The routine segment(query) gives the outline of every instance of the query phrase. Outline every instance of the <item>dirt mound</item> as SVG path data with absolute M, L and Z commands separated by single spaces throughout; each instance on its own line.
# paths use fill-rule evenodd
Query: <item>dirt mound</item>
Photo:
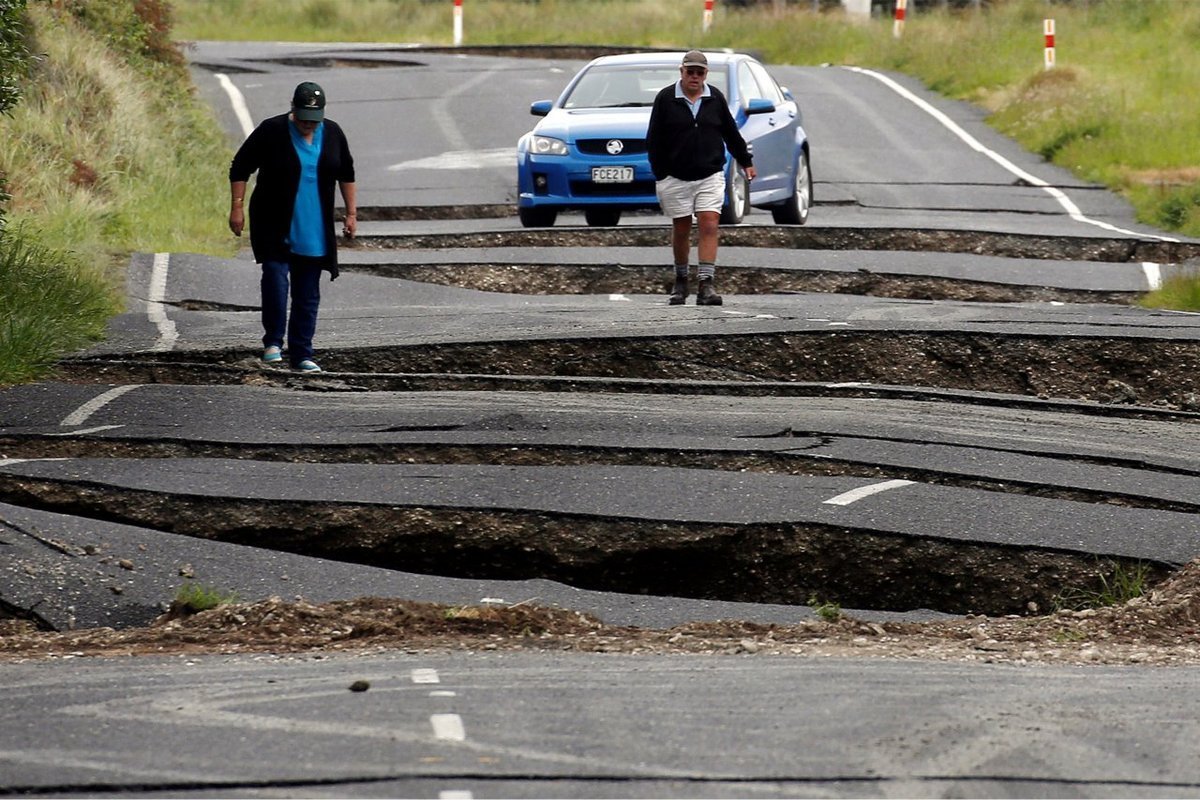
M 273 598 L 249 604 L 231 604 L 194 614 L 172 610 L 147 627 L 116 630 L 105 628 L 57 633 L 33 631 L 28 624 L 10 620 L 0 625 L 0 659 L 257 652 L 286 653 L 439 650 L 553 649 L 592 652 L 742 654 L 810 656 L 857 656 L 1022 663 L 1128 663 L 1171 664 L 1200 663 L 1200 560 L 1187 565 L 1147 595 L 1115 607 L 1061 611 L 1041 617 L 968 617 L 961 620 L 925 623 L 875 623 L 829 613 L 826 618 L 786 626 L 740 622 L 691 623 L 663 631 L 614 626 L 577 612 L 531 604 L 455 606 L 373 597 L 319 604 Z

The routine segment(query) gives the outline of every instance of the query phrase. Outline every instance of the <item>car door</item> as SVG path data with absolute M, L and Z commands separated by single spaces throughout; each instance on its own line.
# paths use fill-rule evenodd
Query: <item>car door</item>
M 779 194 L 791 186 L 795 135 L 794 105 L 788 104 L 775 83 L 761 66 L 755 62 L 744 60 L 738 64 L 739 104 L 742 110 L 738 118 L 744 118 L 743 137 L 753 144 L 754 163 L 758 175 L 751 185 L 752 203 L 762 202 L 766 193 Z M 775 111 L 745 116 L 745 109 L 751 99 L 763 99 L 775 104 Z

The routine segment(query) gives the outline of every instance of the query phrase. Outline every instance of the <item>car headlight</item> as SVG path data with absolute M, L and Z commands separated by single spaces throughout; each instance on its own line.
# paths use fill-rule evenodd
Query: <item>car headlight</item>
M 561 140 L 549 137 L 539 136 L 532 137 L 531 153 L 539 155 L 567 155 L 568 151 L 566 144 Z

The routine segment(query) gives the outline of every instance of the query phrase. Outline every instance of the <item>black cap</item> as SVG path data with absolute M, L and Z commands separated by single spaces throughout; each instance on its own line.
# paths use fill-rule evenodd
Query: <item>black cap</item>
M 292 111 L 295 119 L 307 121 L 322 121 L 324 116 L 324 110 L 326 102 L 325 92 L 319 85 L 313 82 L 301 82 L 295 89 L 292 101 Z

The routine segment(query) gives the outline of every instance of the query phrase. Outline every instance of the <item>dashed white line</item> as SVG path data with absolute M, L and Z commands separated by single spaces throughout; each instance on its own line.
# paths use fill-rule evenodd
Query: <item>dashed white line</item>
M 859 67 L 845 67 L 850 70 L 876 79 L 929 114 L 970 147 L 992 160 L 1008 172 L 1051 195 L 1073 220 L 1110 231 L 1136 237 L 1146 237 L 1168 242 L 1179 242 L 1175 238 L 1131 231 L 1086 216 L 1065 193 L 1042 179 L 1020 168 L 999 154 L 986 147 L 952 120 L 944 113 L 891 78 L 875 71 Z
M 434 734 L 437 739 L 451 741 L 466 741 L 465 731 L 461 717 L 457 714 L 435 714 L 430 716 L 430 722 L 433 728 Z
M 140 387 L 138 383 L 132 385 L 118 386 L 103 393 L 82 405 L 62 420 L 60 426 L 72 426 L 81 425 L 93 414 L 109 403 L 126 393 Z
M 103 425 L 90 428 L 71 431 L 52 433 L 48 435 L 52 436 L 58 436 L 63 437 L 89 434 L 125 427 L 122 425 Z
M 1160 288 L 1162 284 L 1162 279 L 1160 265 L 1153 262 L 1142 262 L 1142 267 L 1150 292 Z
M 166 286 L 170 253 L 157 253 L 154 257 L 153 267 L 148 288 L 148 302 L 147 317 L 159 331 L 159 338 L 151 348 L 152 351 L 170 351 L 179 337 L 174 322 L 167 317 L 165 303 Z
M 872 495 L 909 485 L 915 483 L 912 481 L 897 479 L 857 488 L 823 501 L 826 504 L 845 506 Z
M 619 302 L 631 302 L 630 298 L 623 294 L 614 293 L 609 295 L 608 298 L 610 301 Z
M 434 690 L 428 693 L 430 697 L 456 697 L 457 693 L 453 691 L 447 690 Z
M 439 792 L 439 800 L 473 800 L 473 795 L 471 791 L 467 790 L 443 790 Z
M 436 669 L 426 668 L 414 668 L 411 673 L 411 678 L 414 684 L 435 684 L 441 682 Z
M 233 110 L 245 137 L 249 136 L 254 130 L 254 125 L 243 96 L 227 75 L 218 72 L 215 77 L 228 96 Z

